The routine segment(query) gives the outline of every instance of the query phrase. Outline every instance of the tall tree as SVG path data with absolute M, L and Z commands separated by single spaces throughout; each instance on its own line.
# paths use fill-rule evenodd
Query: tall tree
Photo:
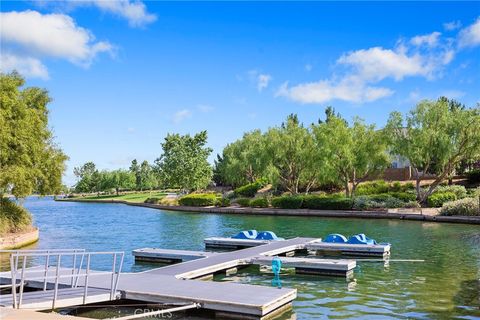
M 389 136 L 392 152 L 408 159 L 414 171 L 416 182 L 417 199 L 421 202 L 425 202 L 428 197 L 435 189 L 455 168 L 463 160 L 480 159 L 480 107 L 466 108 L 460 104 L 442 97 L 436 101 L 426 100 L 421 102 L 404 117 L 398 112 L 391 113 L 385 131 Z M 432 173 L 436 175 L 435 180 L 426 191 L 422 192 L 420 183 L 427 173 Z
M 7 192 L 11 193 L 17 197 L 24 197 L 34 192 L 44 194 L 61 192 L 62 187 L 61 178 L 65 168 L 67 157 L 59 147 L 54 142 L 52 133 L 48 126 L 48 112 L 47 105 L 51 100 L 46 90 L 34 87 L 22 88 L 26 81 L 16 72 L 8 74 L 0 73 L 0 196 Z
M 313 126 L 313 130 L 317 143 L 323 147 L 323 156 L 327 164 L 340 179 L 344 186 L 346 195 L 350 197 L 354 197 L 356 188 L 359 184 L 373 174 L 377 173 L 384 169 L 389 163 L 388 158 L 386 141 L 380 131 L 376 131 L 374 125 L 367 126 L 361 119 L 355 118 L 352 127 L 341 117 L 334 115 L 330 115 L 327 121 Z M 350 189 L 350 182 L 352 186 Z
M 217 174 L 221 175 L 224 182 L 235 187 L 256 181 L 257 179 L 265 177 L 270 162 L 269 155 L 265 153 L 265 138 L 259 129 L 245 133 L 242 138 L 226 146 L 223 151 L 221 166 L 217 163 L 215 167 Z
M 155 161 L 156 165 L 156 169 L 162 181 L 166 186 L 174 188 L 179 188 L 185 191 L 199 190 L 207 187 L 211 180 L 212 176 L 212 169 L 207 159 L 213 149 L 206 147 L 207 141 L 207 132 L 203 131 L 193 136 L 174 134 L 168 134 L 165 140 L 162 144 L 163 154 Z
M 121 169 L 119 169 L 110 172 L 110 180 L 108 183 L 108 185 L 113 187 L 116 191 L 116 195 L 119 195 L 120 190 L 131 189 L 135 187 L 135 177 L 130 171 Z
M 77 182 L 75 186 L 75 192 L 93 192 L 98 191 L 97 188 L 99 178 L 98 174 L 98 170 L 93 162 L 87 162 L 81 166 L 74 168 L 74 173 L 77 178 Z
M 156 179 L 151 166 L 146 160 L 141 163 L 139 171 L 140 181 L 140 190 L 152 189 L 152 188 L 156 187 L 157 180 Z
M 135 177 L 135 181 L 137 191 L 142 189 L 142 178 L 140 172 L 140 167 L 136 159 L 134 159 L 133 161 L 132 159 L 131 165 L 129 169 L 134 175 Z
M 299 123 L 297 116 L 292 114 L 287 119 L 280 127 L 270 128 L 265 135 L 266 143 L 265 151 L 270 157 L 270 163 L 281 187 L 293 194 L 297 194 L 300 189 L 305 189 L 307 193 L 309 190 L 319 179 L 322 168 L 321 158 L 318 157 L 318 151 L 315 147 L 313 138 L 309 130 Z

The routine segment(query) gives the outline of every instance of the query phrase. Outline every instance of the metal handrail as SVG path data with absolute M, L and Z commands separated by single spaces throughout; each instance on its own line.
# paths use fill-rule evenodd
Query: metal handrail
M 54 310 L 57 298 L 59 282 L 60 278 L 71 278 L 71 287 L 76 289 L 80 276 L 85 278 L 83 301 L 85 305 L 88 294 L 88 282 L 89 276 L 107 275 L 111 275 L 110 288 L 110 299 L 113 300 L 117 290 L 120 273 L 123 266 L 124 252 L 111 251 L 109 252 L 87 252 L 83 249 L 54 249 L 52 250 L 11 250 L 10 262 L 11 266 L 12 282 L 13 308 L 19 309 L 22 303 L 25 281 L 28 273 L 33 272 L 38 272 L 38 270 L 26 270 L 26 262 L 28 257 L 45 257 L 44 273 L 42 277 L 32 277 L 27 279 L 32 280 L 44 280 L 43 290 L 47 291 L 47 279 L 55 279 L 54 284 L 54 294 L 52 304 Z M 111 255 L 113 259 L 112 264 L 112 271 L 90 273 L 91 256 Z M 72 274 L 61 274 L 61 262 L 63 256 L 73 256 Z M 16 292 L 18 268 L 18 262 L 20 258 L 23 258 L 22 264 L 19 294 L 17 302 L 17 292 Z M 50 257 L 56 257 L 55 275 L 49 277 L 48 272 L 50 268 Z M 85 273 L 81 273 L 85 255 L 86 259 Z M 117 256 L 120 256 L 120 263 L 117 271 Z M 80 263 L 77 269 L 77 256 L 80 256 Z

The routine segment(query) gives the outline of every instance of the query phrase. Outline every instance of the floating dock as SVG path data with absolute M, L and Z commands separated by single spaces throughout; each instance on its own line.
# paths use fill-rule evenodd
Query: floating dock
M 213 252 L 190 251 L 186 250 L 178 250 L 155 248 L 142 248 L 133 250 L 132 253 L 136 261 L 158 262 L 163 263 L 175 263 L 189 261 L 207 257 L 217 254 Z
M 319 255 L 335 253 L 343 255 L 354 256 L 378 256 L 386 258 L 390 255 L 391 245 L 389 244 L 377 244 L 373 245 L 363 244 L 330 243 L 320 242 L 314 242 L 306 245 L 306 249 L 315 253 Z
M 260 256 L 271 256 L 289 252 L 304 248 L 306 244 L 317 239 L 309 238 L 296 238 L 288 240 L 272 242 L 262 245 L 233 252 L 218 253 L 173 265 L 136 273 L 122 273 L 118 285 L 115 298 L 136 300 L 146 303 L 159 303 L 172 305 L 189 304 L 195 303 L 200 305 L 202 309 L 210 310 L 220 317 L 247 319 L 265 319 L 273 317 L 291 308 L 291 304 L 297 295 L 297 290 L 289 288 L 278 288 L 243 284 L 207 281 L 197 281 L 200 279 L 211 278 L 213 274 L 230 271 L 240 266 L 247 265 L 252 258 Z M 112 281 L 111 275 L 98 275 L 89 279 L 88 286 L 93 298 L 95 291 L 90 290 L 99 289 L 99 293 L 110 290 Z M 45 294 L 48 290 L 36 296 L 42 300 L 36 302 L 41 309 L 40 302 L 44 302 L 46 311 L 52 307 L 51 298 Z M 0 305 L 12 308 L 12 294 L 0 295 Z M 26 280 L 26 287 L 42 289 L 44 285 L 44 280 Z M 69 287 L 71 279 L 57 277 L 59 288 L 58 292 L 67 292 L 62 290 Z M 12 272 L 2 272 L 0 276 L 0 283 L 11 283 Z M 27 268 L 32 272 L 32 276 L 36 279 L 43 274 L 43 267 Z M 184 251 L 180 254 L 171 252 L 169 258 L 173 259 L 188 258 Z M 73 270 L 68 268 L 62 268 L 59 273 L 67 275 L 72 274 Z M 51 278 L 55 274 L 55 267 L 49 267 L 46 275 Z M 86 284 L 84 279 L 79 279 L 77 288 L 83 288 Z M 16 275 L 18 280 L 23 269 L 18 269 Z M 77 306 L 77 301 L 70 300 L 70 306 Z M 51 287 L 53 283 L 49 282 L 47 287 Z M 57 303 L 61 300 L 59 296 Z
M 212 237 L 204 239 L 204 241 L 206 248 L 214 248 L 235 249 L 239 249 L 253 247 L 270 243 L 273 241 L 267 240 L 261 240 L 243 239 L 239 239 L 220 237 Z M 284 241 L 282 240 L 276 240 L 279 241 Z
M 280 259 L 283 267 L 290 268 L 294 268 L 298 274 L 303 274 L 341 276 L 351 276 L 356 265 L 355 260 L 345 260 L 321 259 L 302 257 L 278 257 L 277 254 L 289 254 L 295 251 L 286 251 L 283 247 L 282 250 L 272 250 L 265 254 L 250 257 L 235 261 L 231 259 L 231 263 L 223 264 L 213 265 L 208 268 L 197 268 L 190 272 L 186 272 L 180 275 L 183 278 L 208 278 L 220 271 L 225 270 L 229 273 L 235 272 L 238 267 L 252 265 L 270 266 L 274 258 Z M 154 248 L 144 248 L 133 251 L 136 260 L 143 261 L 158 262 L 163 263 L 168 262 L 175 263 L 182 259 L 193 260 L 210 257 L 215 255 L 215 253 L 207 253 L 198 251 L 182 251 Z M 216 253 L 218 256 L 226 253 Z M 172 270 L 178 270 L 174 266 Z M 293 250 L 294 248 L 287 248 Z
M 362 244 L 334 243 L 326 242 L 322 242 L 320 238 L 316 238 L 307 244 L 303 249 L 307 250 L 319 255 L 328 254 L 336 254 L 350 256 L 377 256 L 386 257 L 390 256 L 391 244 L 378 244 L 374 245 Z M 204 241 L 206 248 L 214 248 L 231 249 L 251 247 L 262 245 L 266 243 L 288 241 L 286 240 L 279 240 L 275 241 L 263 240 L 249 240 L 217 237 L 205 238 Z

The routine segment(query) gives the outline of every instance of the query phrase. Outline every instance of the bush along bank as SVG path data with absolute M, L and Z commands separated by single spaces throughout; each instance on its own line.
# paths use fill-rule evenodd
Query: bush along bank
M 179 205 L 184 206 L 196 206 L 200 207 L 209 206 L 230 206 L 230 200 L 221 196 L 221 195 L 213 193 L 199 193 L 197 194 L 189 194 L 181 197 L 178 201 Z
M 6 198 L 0 198 L 0 237 L 10 233 L 18 233 L 27 231 L 32 228 L 32 218 L 30 214 L 27 210 L 22 207 L 18 205 L 13 201 Z

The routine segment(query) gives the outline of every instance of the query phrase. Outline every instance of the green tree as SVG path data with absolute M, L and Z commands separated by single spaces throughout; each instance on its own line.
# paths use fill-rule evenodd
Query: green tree
M 321 151 L 316 148 L 313 137 L 309 130 L 299 123 L 297 116 L 292 114 L 287 119 L 280 127 L 270 128 L 265 135 L 266 142 L 264 151 L 270 158 L 269 164 L 273 170 L 273 176 L 272 181 L 277 180 L 281 187 L 293 194 L 297 194 L 302 188 L 307 192 L 321 179 L 322 169 L 322 160 L 319 156 Z
M 89 193 L 97 191 L 98 179 L 99 179 L 98 172 L 94 163 L 92 162 L 87 162 L 81 166 L 74 168 L 74 173 L 77 178 L 77 182 L 75 186 L 75 192 L 85 192 Z
M 221 162 L 217 161 L 215 164 L 215 172 L 221 179 L 226 184 L 236 187 L 250 183 L 266 176 L 268 167 L 270 162 L 269 155 L 265 153 L 265 137 L 259 129 L 254 131 L 245 133 L 242 138 L 228 145 L 224 148 L 222 157 L 220 157 Z
M 141 186 L 142 184 L 140 171 L 140 167 L 136 159 L 134 159 L 133 161 L 132 159 L 131 165 L 129 169 L 135 176 L 136 191 L 137 190 L 141 190 L 142 186 Z
M 48 126 L 48 112 L 47 105 L 51 100 L 47 91 L 36 87 L 22 88 L 26 81 L 17 73 L 13 72 L 9 74 L 0 73 L 0 198 L 6 191 L 17 197 L 24 197 L 34 192 L 42 194 L 52 193 L 56 194 L 61 192 L 62 186 L 61 180 L 67 158 L 63 152 L 54 142 L 52 133 Z
M 436 101 L 426 100 L 421 102 L 404 117 L 398 112 L 391 113 L 385 130 L 390 140 L 392 153 L 397 154 L 409 160 L 414 171 L 416 182 L 417 199 L 423 203 L 435 189 L 458 165 L 462 161 L 480 158 L 480 107 L 466 108 L 459 104 L 442 97 Z M 437 175 L 434 181 L 424 193 L 420 187 L 420 183 L 428 172 Z
M 155 177 L 154 173 L 150 164 L 146 160 L 141 163 L 139 171 L 140 181 L 140 190 L 152 189 L 156 187 L 157 181 Z
M 389 163 L 386 140 L 381 131 L 376 131 L 374 125 L 366 125 L 360 118 L 355 118 L 352 127 L 342 118 L 337 115 L 330 114 L 326 121 L 313 126 L 313 130 L 317 144 L 323 148 L 323 158 L 328 167 L 332 170 L 333 176 L 338 176 L 344 185 L 346 196 L 353 197 L 358 184 L 365 180 L 370 176 L 383 170 Z M 350 189 L 350 182 L 352 186 Z
M 119 195 L 120 190 L 131 189 L 135 187 L 135 177 L 130 171 L 121 169 L 120 169 L 109 172 L 109 175 L 107 179 L 106 185 L 110 186 L 114 188 L 116 192 L 116 195 Z
M 161 180 L 166 186 L 174 188 L 179 188 L 186 191 L 206 188 L 210 182 L 212 177 L 212 169 L 207 159 L 212 151 L 211 148 L 206 147 L 207 139 L 207 132 L 203 131 L 193 136 L 188 135 L 168 134 L 165 140 L 162 144 L 163 153 L 155 162 L 157 171 Z

